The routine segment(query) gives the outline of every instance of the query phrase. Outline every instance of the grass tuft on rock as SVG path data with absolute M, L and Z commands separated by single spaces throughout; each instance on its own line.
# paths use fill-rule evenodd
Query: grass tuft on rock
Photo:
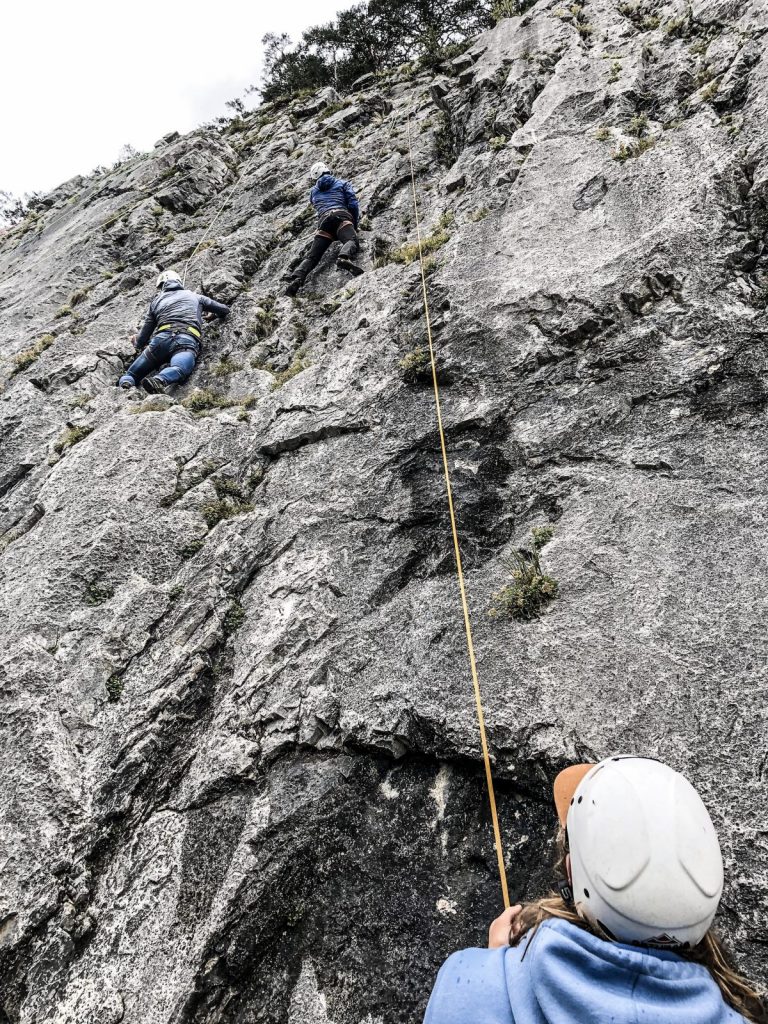
M 273 391 L 279 389 L 301 372 L 309 367 L 310 363 L 302 358 L 297 356 L 288 368 L 282 371 L 273 372 L 273 381 L 271 387 Z
M 245 514 L 253 510 L 253 505 L 249 502 L 235 500 L 222 499 L 204 504 L 201 509 L 201 513 L 209 529 L 213 529 L 218 523 L 230 518 Z
M 44 351 L 48 349 L 55 341 L 55 334 L 47 333 L 31 346 L 13 357 L 14 368 L 12 372 L 15 374 L 26 369 L 34 363 Z
M 423 382 L 431 375 L 431 362 L 429 352 L 426 348 L 419 346 L 404 356 L 398 363 L 402 379 L 409 383 Z
M 223 623 L 223 633 L 225 637 L 230 637 L 242 626 L 246 616 L 244 608 L 238 600 L 234 600 L 228 608 L 224 616 Z
M 204 547 L 204 540 L 198 539 L 199 540 L 194 540 L 182 546 L 179 550 L 179 554 L 183 560 L 187 560 L 193 557 Z
M 512 582 L 494 595 L 490 613 L 491 617 L 508 616 L 518 621 L 531 621 L 541 616 L 545 607 L 558 595 L 559 585 L 554 578 L 545 573 L 541 566 L 540 555 L 541 550 L 554 534 L 553 528 L 549 526 L 533 528 L 530 551 L 524 549 L 514 552 L 509 565 L 512 577 Z
M 438 250 L 448 242 L 451 236 L 450 230 L 454 222 L 453 214 L 449 211 L 441 216 L 434 231 L 428 236 L 422 239 L 421 250 L 424 257 Z M 400 248 L 391 251 L 383 257 L 383 262 L 396 263 L 408 265 L 419 258 L 419 249 L 418 242 L 404 243 Z
M 106 681 L 105 686 L 107 693 L 107 698 L 110 703 L 115 703 L 119 701 L 124 689 L 124 684 L 121 672 L 115 672 L 110 675 Z
M 88 436 L 94 429 L 92 426 L 70 426 L 54 444 L 53 449 L 56 454 L 61 456 L 68 450 Z

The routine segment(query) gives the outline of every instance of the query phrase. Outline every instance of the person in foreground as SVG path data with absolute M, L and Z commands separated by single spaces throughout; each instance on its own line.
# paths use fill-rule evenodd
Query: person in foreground
M 734 970 L 711 927 L 723 889 L 723 865 L 718 839 L 706 808 L 689 781 L 666 765 L 646 757 L 616 756 L 595 765 L 575 765 L 558 774 L 553 790 L 561 828 L 558 838 L 560 858 L 559 890 L 534 903 L 510 908 L 491 924 L 488 950 L 469 949 L 453 954 L 440 969 L 423 1024 L 736 1024 L 745 1020 L 764 1024 L 768 1019 L 761 995 Z
M 179 274 L 171 269 L 159 274 L 156 283 L 158 294 L 152 299 L 143 327 L 133 343 L 140 353 L 118 382 L 120 387 L 127 390 L 140 386 L 149 393 L 165 393 L 169 386 L 185 382 L 192 374 L 200 353 L 203 314 L 224 319 L 229 313 L 229 307 L 205 296 L 186 289 Z

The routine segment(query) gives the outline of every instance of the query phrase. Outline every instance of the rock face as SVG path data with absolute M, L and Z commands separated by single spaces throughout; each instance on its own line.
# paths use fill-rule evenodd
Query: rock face
M 597 0 L 565 9 L 547 0 L 500 24 L 437 76 L 416 70 L 364 82 L 330 135 L 326 96 L 161 141 L 152 153 L 102 175 L 62 185 L 43 210 L 0 239 L 0 573 L 2 577 L 0 912 L 0 1022 L 7 1024 L 389 1023 L 420 1020 L 438 964 L 453 948 L 480 943 L 500 903 L 430 389 L 398 364 L 425 343 L 418 265 L 399 247 L 414 240 L 406 123 L 411 118 L 421 217 L 433 258 L 428 277 L 457 510 L 513 897 L 543 892 L 554 820 L 547 793 L 554 773 L 568 762 L 626 750 L 659 756 L 687 773 L 701 790 L 722 836 L 728 881 L 719 922 L 745 972 L 766 979 L 765 705 L 768 593 L 766 398 L 768 16 L 760 0 L 617 4 Z M 183 267 L 238 175 L 243 182 L 190 266 L 187 283 L 234 305 L 228 323 L 207 333 L 204 358 L 192 382 L 170 399 L 132 399 L 114 388 L 160 267 Z M 366 275 L 351 280 L 327 258 L 295 301 L 282 297 L 280 276 L 311 238 L 305 167 L 325 158 L 360 190 Z M 541 557 L 560 595 L 531 623 L 487 614 L 509 579 L 509 557 L 544 523 L 556 531 Z

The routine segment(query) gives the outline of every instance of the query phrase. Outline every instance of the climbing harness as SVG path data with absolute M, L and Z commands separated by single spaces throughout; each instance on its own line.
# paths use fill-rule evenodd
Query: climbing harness
M 173 334 L 188 333 L 199 340 L 202 336 L 200 331 L 195 325 L 175 324 L 167 324 L 157 327 L 154 334 L 171 331 Z
M 407 138 L 413 201 L 424 308 L 439 436 L 442 456 L 442 461 L 463 617 L 473 686 L 489 802 L 492 819 L 499 875 L 505 909 L 510 906 L 506 874 L 484 715 L 465 585 L 449 468 L 445 434 L 442 417 L 441 401 L 435 356 L 423 254 L 411 133 L 411 111 L 407 117 Z
M 225 197 L 208 226 L 189 257 L 185 262 L 182 277 L 182 283 L 186 285 L 186 275 L 190 264 L 200 249 L 203 243 L 209 236 L 214 225 L 231 199 L 244 182 L 245 173 L 255 159 L 259 149 L 254 149 L 254 151 L 248 159 L 235 182 Z

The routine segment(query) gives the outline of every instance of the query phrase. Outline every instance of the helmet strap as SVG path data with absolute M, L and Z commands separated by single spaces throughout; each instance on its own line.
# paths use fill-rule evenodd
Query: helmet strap
M 571 884 L 565 879 L 560 879 L 557 884 L 560 897 L 567 906 L 573 906 L 573 892 Z

